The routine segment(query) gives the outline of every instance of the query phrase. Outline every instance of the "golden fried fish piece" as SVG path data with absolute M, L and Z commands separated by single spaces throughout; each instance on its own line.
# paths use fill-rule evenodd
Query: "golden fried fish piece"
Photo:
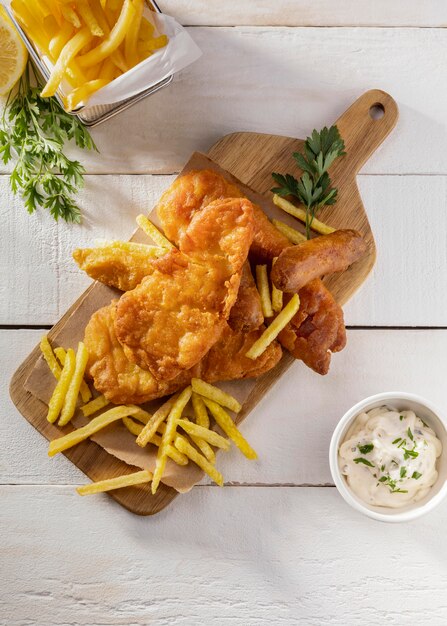
M 212 203 L 196 214 L 180 237 L 181 252 L 173 250 L 154 263 L 154 271 L 142 281 L 140 285 L 122 296 L 117 306 L 115 329 L 119 341 L 124 346 L 127 357 L 142 368 L 149 370 L 158 380 L 169 380 L 196 364 L 219 338 L 223 331 L 238 292 L 241 274 L 253 237 L 254 224 L 252 204 L 248 200 L 232 198 Z
M 95 389 L 106 396 L 109 401 L 116 404 L 141 404 L 172 393 L 186 386 L 193 377 L 199 377 L 208 382 L 256 377 L 268 371 L 278 363 L 282 354 L 280 345 L 276 342 L 272 343 L 260 357 L 254 361 L 247 358 L 245 354 L 262 333 L 263 327 L 251 333 L 241 333 L 233 331 L 227 326 L 224 330 L 220 339 L 202 360 L 192 368 L 183 372 L 170 381 L 157 381 L 149 371 L 140 368 L 128 360 L 123 349 L 116 336 L 114 326 L 117 302 L 115 301 L 94 313 L 86 327 L 84 342 L 89 353 L 88 373 L 94 382 Z

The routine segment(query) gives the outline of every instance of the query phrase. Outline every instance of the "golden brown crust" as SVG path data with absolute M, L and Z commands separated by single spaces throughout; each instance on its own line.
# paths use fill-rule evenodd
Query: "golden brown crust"
M 366 244 L 361 234 L 354 230 L 339 230 L 327 235 L 320 236 L 295 246 L 288 247 L 281 252 L 271 274 L 272 280 L 278 289 L 290 293 L 297 293 L 300 289 L 313 280 L 332 273 L 345 270 L 366 252 Z
M 174 378 L 182 371 L 190 368 L 200 360 L 220 337 L 237 296 L 242 268 L 245 262 L 253 236 L 253 211 L 251 203 L 245 199 L 227 199 L 212 203 L 194 216 L 181 238 L 180 244 L 183 252 L 173 251 L 154 263 L 156 269 L 135 289 L 124 294 L 118 303 L 115 324 L 116 335 L 125 348 L 128 358 L 144 369 L 148 369 L 158 380 L 169 380 Z
M 342 309 L 335 301 L 332 295 L 318 278 L 299 290 L 300 308 L 290 323 L 280 334 L 278 338 L 283 346 L 296 358 L 301 360 L 309 367 L 320 374 L 328 373 L 331 357 L 331 352 L 339 352 L 346 346 L 346 334 Z
M 243 266 L 240 285 L 236 302 L 231 309 L 228 323 L 231 328 L 236 331 L 248 332 L 257 329 L 263 324 L 264 320 L 262 309 L 261 300 L 248 261 Z

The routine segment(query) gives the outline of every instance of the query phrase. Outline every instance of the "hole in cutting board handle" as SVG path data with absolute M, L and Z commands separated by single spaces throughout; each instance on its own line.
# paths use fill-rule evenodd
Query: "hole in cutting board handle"
M 385 110 L 384 106 L 380 103 L 376 103 L 370 107 L 369 112 L 370 117 L 375 121 L 377 121 L 383 118 L 385 114 Z

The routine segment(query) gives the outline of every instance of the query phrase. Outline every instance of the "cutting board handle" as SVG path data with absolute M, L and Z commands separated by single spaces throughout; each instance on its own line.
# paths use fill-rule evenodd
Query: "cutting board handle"
M 336 122 L 346 147 L 346 155 L 343 159 L 343 176 L 356 175 L 361 168 L 371 155 L 385 139 L 397 123 L 399 114 L 397 105 L 393 98 L 385 92 L 380 90 L 370 90 L 357 99 L 342 115 Z

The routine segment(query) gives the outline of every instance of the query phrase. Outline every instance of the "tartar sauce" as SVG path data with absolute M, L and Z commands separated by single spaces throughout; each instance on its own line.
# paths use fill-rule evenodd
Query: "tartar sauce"
M 437 480 L 436 462 L 442 451 L 442 445 L 433 430 L 429 427 L 412 411 L 395 411 L 384 406 L 358 414 L 339 449 L 339 463 L 341 471 L 353 492 L 366 503 L 371 505 L 398 508 L 422 499 Z

